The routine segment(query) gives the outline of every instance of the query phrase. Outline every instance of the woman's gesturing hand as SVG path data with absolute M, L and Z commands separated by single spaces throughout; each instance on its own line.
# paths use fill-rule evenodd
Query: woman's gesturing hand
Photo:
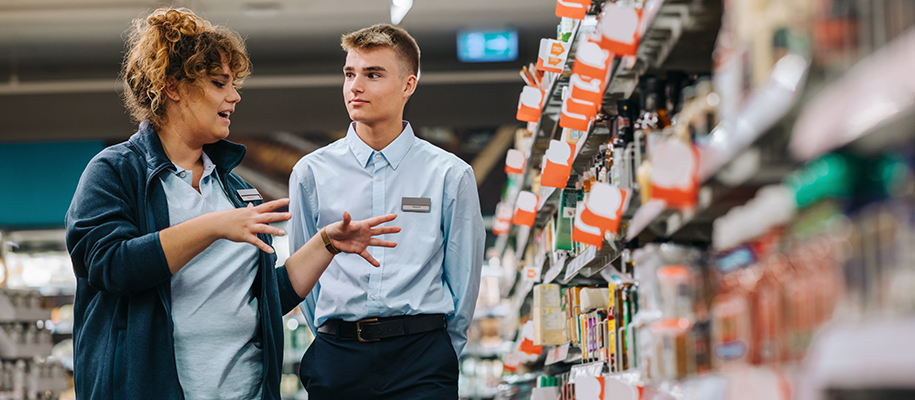
M 267 224 L 274 222 L 289 220 L 292 214 L 286 212 L 271 212 L 278 208 L 289 204 L 289 199 L 284 198 L 267 202 L 254 207 L 250 202 L 248 207 L 221 211 L 214 213 L 215 222 L 219 228 L 220 237 L 237 242 L 248 242 L 268 253 L 274 253 L 273 248 L 262 241 L 255 235 L 262 233 L 280 236 L 285 235 L 285 231 Z
M 351 215 L 344 211 L 343 220 L 326 226 L 326 231 L 334 246 L 342 252 L 358 254 L 377 268 L 381 264 L 371 256 L 367 250 L 367 246 L 390 247 L 395 247 L 397 243 L 376 238 L 375 236 L 401 232 L 401 227 L 382 227 L 377 225 L 394 220 L 397 214 L 391 214 L 374 217 L 358 221 L 352 221 Z

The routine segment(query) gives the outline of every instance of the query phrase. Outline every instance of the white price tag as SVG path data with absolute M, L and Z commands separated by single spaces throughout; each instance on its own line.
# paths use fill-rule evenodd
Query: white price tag
M 567 342 L 549 350 L 546 357 L 545 364 L 546 365 L 554 364 L 558 362 L 564 361 L 568 356 L 569 348 L 571 344 Z
M 567 255 L 564 251 L 560 256 L 556 263 L 546 272 L 543 279 L 544 283 L 549 283 L 553 281 L 560 273 L 565 265 L 567 259 Z

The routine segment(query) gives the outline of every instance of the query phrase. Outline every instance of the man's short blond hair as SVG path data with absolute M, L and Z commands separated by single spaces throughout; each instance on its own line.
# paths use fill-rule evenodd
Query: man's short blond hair
M 372 49 L 378 47 L 387 47 L 393 50 L 405 68 L 403 72 L 409 72 L 418 77 L 420 65 L 420 49 L 414 39 L 404 29 L 388 24 L 378 24 L 343 35 L 341 39 L 341 46 L 344 51 Z

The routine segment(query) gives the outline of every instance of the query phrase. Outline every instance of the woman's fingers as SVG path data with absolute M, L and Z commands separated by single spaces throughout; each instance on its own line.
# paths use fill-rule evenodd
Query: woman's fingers
M 369 246 L 382 247 L 387 247 L 392 248 L 397 246 L 397 243 L 395 242 L 372 238 L 369 242 Z
M 401 227 L 375 227 L 370 229 L 370 234 L 373 236 L 398 233 L 401 231 Z
M 398 216 L 395 214 L 389 214 L 385 215 L 379 216 L 366 219 L 365 222 L 369 224 L 369 226 L 373 227 L 383 223 L 388 222 L 393 220 Z
M 270 212 L 266 213 L 259 214 L 256 218 L 256 222 L 261 224 L 281 221 L 285 221 L 291 219 L 291 213 L 283 213 Z
M 254 245 L 260 249 L 268 253 L 269 254 L 274 252 L 273 248 L 262 241 L 255 235 L 251 235 L 249 238 L 248 242 Z
M 373 257 L 371 255 L 368 251 L 369 250 L 365 250 L 359 255 L 362 257 L 372 265 L 376 267 L 380 267 L 380 263 Z
M 340 229 L 343 232 L 345 232 L 349 225 L 351 221 L 351 216 L 348 212 L 344 211 L 343 217 Z
M 279 228 L 270 225 L 264 224 L 259 224 L 251 228 L 251 231 L 255 233 L 261 233 L 268 234 L 276 236 L 283 236 L 287 233 L 285 231 Z
M 282 198 L 284 199 L 279 199 L 263 203 L 260 205 L 255 207 L 259 212 L 264 213 L 274 210 L 280 207 L 288 205 L 291 201 L 287 198 Z

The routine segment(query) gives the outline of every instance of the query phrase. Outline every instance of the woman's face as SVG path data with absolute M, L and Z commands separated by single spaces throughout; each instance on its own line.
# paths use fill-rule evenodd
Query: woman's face
M 240 101 L 240 95 L 233 84 L 235 76 L 225 61 L 222 65 L 222 73 L 217 75 L 211 75 L 201 79 L 196 85 L 200 90 L 196 89 L 189 84 L 178 90 L 180 99 L 177 103 L 179 113 L 178 118 L 169 118 L 168 123 L 178 123 L 186 125 L 187 131 L 204 144 L 213 143 L 228 136 L 229 132 L 230 116 L 235 110 L 236 103 Z

